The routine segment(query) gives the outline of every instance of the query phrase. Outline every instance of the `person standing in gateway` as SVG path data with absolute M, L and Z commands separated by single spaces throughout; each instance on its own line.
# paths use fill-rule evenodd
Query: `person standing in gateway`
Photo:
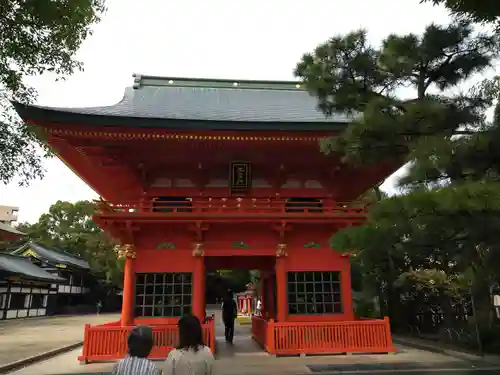
M 226 295 L 223 302 L 222 309 L 222 317 L 225 328 L 225 336 L 226 342 L 232 344 L 234 335 L 235 320 L 237 316 L 237 306 L 235 300 L 234 302 L 234 297 L 233 293 L 230 289 Z

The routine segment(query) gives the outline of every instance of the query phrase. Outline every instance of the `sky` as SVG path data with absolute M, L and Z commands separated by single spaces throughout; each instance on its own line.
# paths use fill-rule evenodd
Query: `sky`
M 420 0 L 309 0 L 305 2 L 296 0 L 239 0 L 179 0 L 175 1 L 155 0 L 108 0 L 108 10 L 99 24 L 95 26 L 93 35 L 84 42 L 76 57 L 84 63 L 84 69 L 63 81 L 56 81 L 53 75 L 29 78 L 27 82 L 38 90 L 38 103 L 42 105 L 74 107 L 112 105 L 122 98 L 125 87 L 132 85 L 132 73 L 179 77 L 278 80 L 294 80 L 293 71 L 301 56 L 332 36 L 362 28 L 367 30 L 372 43 L 377 44 L 390 33 L 421 33 L 428 23 L 445 24 L 450 20 L 445 9 L 427 4 L 419 4 Z M 34 222 L 58 200 L 74 201 L 97 198 L 96 194 L 58 159 L 45 160 L 45 179 L 33 181 L 28 187 L 20 188 L 16 182 L 0 186 L 0 205 L 19 206 L 19 222 Z M 399 171 L 384 182 L 383 189 L 392 194 Z

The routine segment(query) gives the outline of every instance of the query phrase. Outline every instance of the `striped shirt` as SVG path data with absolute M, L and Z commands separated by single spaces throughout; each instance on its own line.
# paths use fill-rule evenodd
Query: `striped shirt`
M 161 375 L 161 370 L 156 367 L 155 363 L 145 358 L 127 356 L 120 360 L 115 366 L 113 370 L 112 375 Z

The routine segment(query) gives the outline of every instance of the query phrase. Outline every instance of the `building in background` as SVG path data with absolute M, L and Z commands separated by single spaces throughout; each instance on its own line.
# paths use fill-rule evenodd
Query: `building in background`
M 18 221 L 18 214 L 19 208 L 14 206 L 10 206 L 0 205 L 0 242 L 5 241 L 16 241 L 26 235 L 12 226 Z
M 15 255 L 27 258 L 32 264 L 41 268 L 46 272 L 65 281 L 57 284 L 52 284 L 50 288 L 51 294 L 47 306 L 47 315 L 81 313 L 94 311 L 95 307 L 95 302 L 90 294 L 90 290 L 89 285 L 94 282 L 94 278 L 90 271 L 90 265 L 83 259 L 59 249 L 52 248 L 30 241 L 11 253 Z
M 9 225 L 13 225 L 17 222 L 19 209 L 18 207 L 12 206 L 0 205 L 0 223 L 6 224 Z
M 25 233 L 19 231 L 13 227 L 11 225 L 0 222 L 0 242 L 5 241 L 16 241 L 26 235 Z
M 48 315 L 48 308 L 50 299 L 57 293 L 57 288 L 52 287 L 67 281 L 57 275 L 53 275 L 42 268 L 30 262 L 29 258 L 10 254 L 0 253 L 0 320 L 33 317 L 38 317 Z

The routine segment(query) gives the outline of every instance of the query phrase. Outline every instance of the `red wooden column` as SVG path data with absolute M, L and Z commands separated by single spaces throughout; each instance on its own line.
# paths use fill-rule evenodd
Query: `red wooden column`
M 274 271 L 273 273 L 269 273 L 268 280 L 268 302 L 267 300 L 268 305 L 266 309 L 268 316 L 274 319 L 276 318 L 276 314 L 275 299 L 274 297 L 275 293 L 275 276 Z
M 261 300 L 261 312 L 260 310 L 261 315 L 265 316 L 266 315 L 267 307 L 267 303 L 264 298 L 266 294 L 266 286 L 265 284 L 268 279 L 268 275 L 266 271 L 260 270 L 260 275 L 259 290 L 257 298 L 257 301 Z
M 121 323 L 122 326 L 129 326 L 133 325 L 134 318 L 135 292 L 135 278 L 134 261 L 136 257 L 135 246 L 128 244 L 115 247 L 115 250 L 120 258 L 125 258 L 123 290 L 122 300 Z
M 194 259 L 193 282 L 193 292 L 192 309 L 193 315 L 197 316 L 203 324 L 205 318 L 205 290 L 206 276 L 205 267 L 204 252 L 203 247 L 201 243 L 196 243 L 194 246 L 193 255 Z
M 276 263 L 275 267 L 276 273 L 276 293 L 277 295 L 276 318 L 278 322 L 282 322 L 286 320 L 287 312 L 288 308 L 287 304 L 286 285 L 286 270 L 285 263 L 287 254 L 286 249 L 286 244 L 278 244 L 276 252 Z
M 351 268 L 350 263 L 343 269 L 340 274 L 342 304 L 344 312 L 345 318 L 347 320 L 354 320 L 354 312 L 352 292 L 351 279 Z M 350 255 L 344 255 L 347 257 Z

